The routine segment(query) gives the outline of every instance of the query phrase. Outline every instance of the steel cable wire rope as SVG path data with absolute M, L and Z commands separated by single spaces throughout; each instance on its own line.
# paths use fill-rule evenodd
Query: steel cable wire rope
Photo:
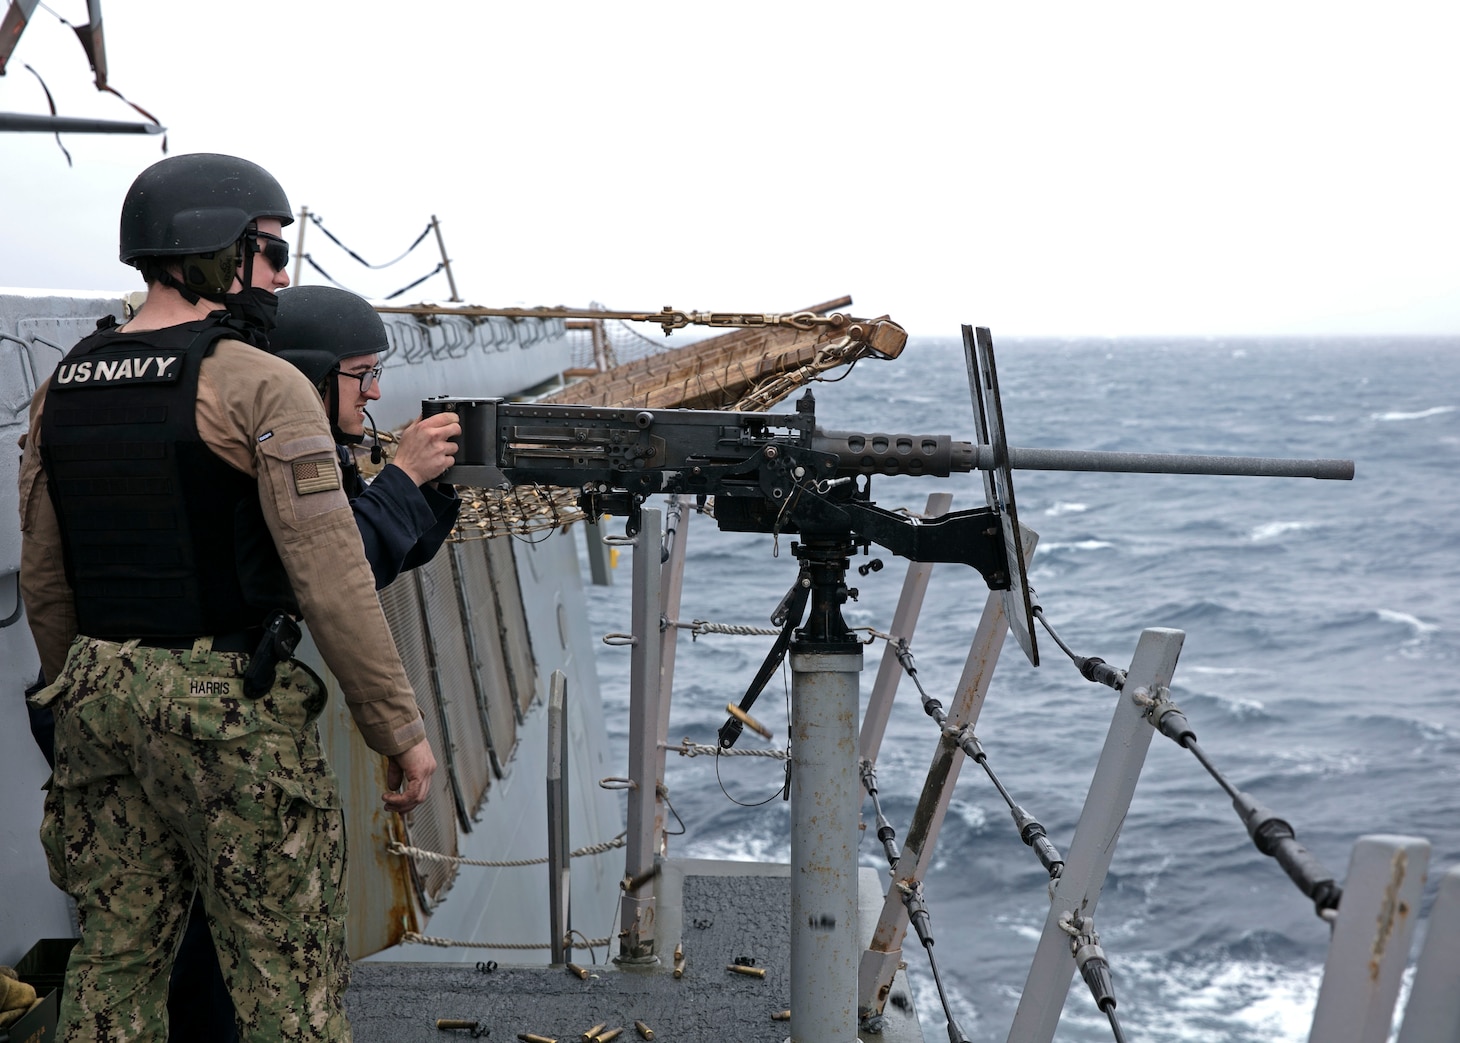
M 381 269 L 398 263 L 416 249 L 431 231 L 432 226 L 429 222 L 413 243 L 402 253 L 393 260 L 379 264 L 371 264 L 343 242 L 325 227 L 320 216 L 315 213 L 309 213 L 309 220 L 316 226 L 333 242 L 363 266 L 372 269 Z

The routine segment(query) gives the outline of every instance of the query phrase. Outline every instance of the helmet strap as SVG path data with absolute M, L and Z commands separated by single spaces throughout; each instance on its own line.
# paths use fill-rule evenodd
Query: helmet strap
M 192 306 L 198 304 L 202 297 L 198 292 L 190 288 L 170 272 L 164 270 L 158 278 L 158 282 L 176 291 Z
M 243 290 L 251 287 L 255 255 L 257 250 L 256 224 L 251 223 L 240 238 L 239 243 L 242 249 L 242 256 L 239 276 Z
M 364 440 L 363 434 L 355 435 L 344 432 L 339 425 L 340 404 L 339 399 L 339 380 L 340 370 L 339 363 L 337 363 L 327 372 L 320 385 L 326 404 L 331 433 L 337 445 L 350 446 L 361 444 Z

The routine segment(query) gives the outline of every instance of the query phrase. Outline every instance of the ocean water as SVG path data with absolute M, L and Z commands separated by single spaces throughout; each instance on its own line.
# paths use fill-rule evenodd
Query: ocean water
M 1454 518 L 1460 503 L 1460 342 L 1453 339 L 995 341 L 1007 432 L 1013 446 L 1355 459 L 1355 481 L 1035 472 L 1014 473 L 1020 518 L 1041 535 L 1030 576 L 1052 624 L 1075 650 L 1126 667 L 1143 627 L 1177 627 L 1187 634 L 1172 690 L 1206 750 L 1229 779 L 1293 823 L 1300 841 L 1342 879 L 1354 839 L 1367 832 L 1419 834 L 1434 844 L 1425 916 L 1440 872 L 1460 862 L 1460 536 Z M 1329 930 L 1279 868 L 1252 848 L 1225 795 L 1188 752 L 1155 736 L 1099 905 L 1096 922 L 1114 972 L 1119 1015 L 1130 1039 L 1211 1043 L 1306 1041 Z M 965 763 L 926 885 L 938 960 L 957 1017 L 971 1040 L 1004 1040 L 1047 908 L 1044 869 L 1018 839 L 1005 806 L 981 769 Z M 1046 639 L 1037 670 L 1008 641 L 977 730 L 1001 781 L 1067 851 L 1117 695 L 1085 681 Z M 828 429 L 973 435 L 960 342 L 915 338 L 899 362 L 863 361 L 842 382 L 816 385 L 818 422 Z M 780 763 L 753 758 L 688 760 L 670 755 L 666 780 L 685 833 L 669 840 L 673 855 L 789 860 L 789 807 L 778 798 L 749 809 L 781 788 Z M 786 537 L 775 557 L 771 536 L 720 533 L 708 518 L 693 519 L 681 618 L 763 625 L 797 572 Z M 669 736 L 712 744 L 727 701 L 738 699 L 772 639 L 682 636 Z M 948 703 L 987 591 L 971 568 L 937 565 L 912 647 L 925 688 Z M 884 810 L 902 839 L 938 738 L 905 679 L 877 761 Z M 943 479 L 878 478 L 872 488 L 879 505 L 921 510 L 930 491 L 952 491 L 955 510 L 983 505 L 977 474 Z M 876 549 L 887 568 L 852 581 L 861 594 L 844 612 L 850 624 L 888 627 L 905 571 L 900 561 Z M 627 739 L 628 651 L 603 646 L 599 663 L 612 743 L 622 758 Z M 924 952 L 911 936 L 903 949 L 927 1039 L 947 1038 Z M 602 632 L 630 629 L 627 555 L 611 588 L 589 588 L 590 618 Z M 1110 1029 L 1076 977 L 1056 1039 L 1110 1040 Z M 756 714 L 783 737 L 788 672 L 763 693 Z M 868 803 L 862 864 L 884 867 Z M 866 702 L 883 645 L 868 648 L 862 688 Z

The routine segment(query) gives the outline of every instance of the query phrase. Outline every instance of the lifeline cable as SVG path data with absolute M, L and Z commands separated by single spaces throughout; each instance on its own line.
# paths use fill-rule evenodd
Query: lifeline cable
M 386 296 L 384 299 L 388 300 L 396 298 L 431 278 L 445 269 L 445 262 L 440 262 L 435 269 L 411 283 Z
M 418 237 L 406 250 L 393 260 L 379 264 L 371 264 L 356 252 L 345 244 L 325 227 L 320 216 L 315 213 L 310 213 L 309 218 L 328 238 L 364 267 L 372 269 L 382 269 L 398 263 L 416 249 L 431 231 L 432 226 L 429 222 Z
M 981 765 L 1008 806 L 1022 841 L 1033 850 L 1052 881 L 1062 876 L 1065 863 L 1061 854 L 1049 838 L 1042 824 L 1014 801 L 989 764 L 982 745 L 969 727 L 965 726 L 956 733 L 955 740 L 964 753 Z
M 913 681 L 919 693 L 925 713 L 934 719 L 945 737 L 954 742 L 968 756 L 981 765 L 1008 806 L 1022 841 L 1034 851 L 1051 879 L 1056 879 L 1062 874 L 1064 865 L 1063 857 L 1048 837 L 1042 824 L 1014 801 L 989 764 L 982 746 L 968 725 L 958 729 L 950 728 L 940 701 L 929 696 L 921 684 L 906 639 L 900 638 L 888 642 L 903 669 Z
M 413 931 L 405 931 L 399 941 L 404 944 L 417 944 L 445 948 L 479 948 L 500 949 L 514 951 L 526 951 L 552 949 L 552 942 L 511 942 L 467 941 L 423 935 Z M 609 946 L 613 939 L 606 937 L 598 939 L 584 939 L 590 949 Z
M 860 776 L 863 786 L 872 798 L 878 822 L 878 838 L 882 843 L 894 879 L 891 887 L 897 890 L 909 916 L 909 920 L 925 949 L 946 1019 L 950 1043 L 968 1043 L 952 1012 L 933 951 L 934 940 L 931 933 L 930 917 L 923 899 L 921 880 L 909 884 L 895 879 L 899 854 L 893 842 L 896 833 L 882 814 L 876 782 L 875 764 L 865 759 L 860 764 Z
M 1276 860 L 1296 886 L 1314 902 L 1315 913 L 1322 919 L 1335 920 L 1343 892 L 1332 873 L 1297 841 L 1293 827 L 1247 794 L 1234 787 L 1215 766 L 1197 743 L 1195 734 L 1183 712 L 1170 699 L 1169 689 L 1159 687 L 1154 694 L 1143 688 L 1132 693 L 1133 699 L 1145 709 L 1145 717 L 1159 732 L 1190 751 L 1230 797 L 1234 808 L 1258 851 Z
M 1032 613 L 1040 622 L 1058 646 L 1073 662 L 1083 677 L 1093 682 L 1105 684 L 1118 691 L 1122 689 L 1126 679 L 1126 672 L 1109 665 L 1100 657 L 1082 657 L 1073 652 L 1051 627 L 1040 604 L 1035 599 L 1035 593 L 1031 587 L 1029 593 L 1033 602 Z
M 901 855 L 894 843 L 895 831 L 883 813 L 880 802 L 876 779 L 876 767 L 870 760 L 863 759 L 860 766 L 860 776 L 864 788 L 872 799 L 877 825 L 877 837 L 882 844 L 889 863 L 890 869 L 894 874 Z
M 481 860 L 445 854 L 405 844 L 392 839 L 386 845 L 386 850 L 391 854 L 439 863 L 494 868 L 522 867 L 547 864 L 548 856 L 513 860 Z M 569 857 L 582 857 L 600 854 L 626 845 L 627 831 L 623 831 L 612 840 L 586 846 L 570 852 Z
M 362 297 L 367 296 L 351 289 L 337 280 L 320 266 L 309 253 L 303 253 L 300 258 L 320 275 L 334 285 Z M 407 285 L 382 298 L 386 300 L 392 299 L 419 285 L 436 275 L 444 269 L 444 263 L 438 263 L 437 267 L 430 272 Z
M 930 967 L 945 1015 L 950 1043 L 969 1043 L 956 1020 L 950 1006 L 933 951 L 934 940 L 931 932 L 930 917 L 922 896 L 922 885 L 920 881 L 910 886 L 902 883 L 894 883 L 909 914 L 909 922 L 913 927 L 928 956 Z
M 678 745 L 663 744 L 662 748 L 668 752 L 675 752 L 686 758 L 692 758 L 703 755 L 722 756 L 747 756 L 772 758 L 782 760 L 790 759 L 789 751 L 778 749 L 723 749 L 719 746 L 696 743 L 687 737 Z

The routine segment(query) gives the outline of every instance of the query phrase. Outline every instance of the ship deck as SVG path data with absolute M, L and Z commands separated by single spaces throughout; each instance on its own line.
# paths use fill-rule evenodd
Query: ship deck
M 357 1043 L 403 1043 L 472 1037 L 469 1031 L 438 1031 L 437 1019 L 476 1021 L 495 1040 L 513 1041 L 523 1032 L 567 1043 L 598 1023 L 625 1029 L 617 1043 L 638 1041 L 634 1021 L 641 1021 L 664 1043 L 735 1040 L 739 1043 L 783 1043 L 790 1035 L 790 1022 L 771 1019 L 773 1014 L 790 1008 L 790 882 L 788 865 L 697 860 L 666 860 L 656 882 L 659 948 L 668 954 L 682 941 L 686 963 L 682 978 L 673 978 L 670 959 L 646 968 L 583 964 L 591 974 L 583 981 L 560 966 L 503 966 L 486 973 L 469 963 L 399 963 L 374 960 L 356 963 L 346 1003 Z M 880 1043 L 924 1043 L 904 971 L 897 972 Z M 883 882 L 875 870 L 863 868 L 859 877 L 859 916 L 866 944 L 883 903 Z M 748 957 L 767 972 L 763 979 L 727 971 L 738 957 Z

